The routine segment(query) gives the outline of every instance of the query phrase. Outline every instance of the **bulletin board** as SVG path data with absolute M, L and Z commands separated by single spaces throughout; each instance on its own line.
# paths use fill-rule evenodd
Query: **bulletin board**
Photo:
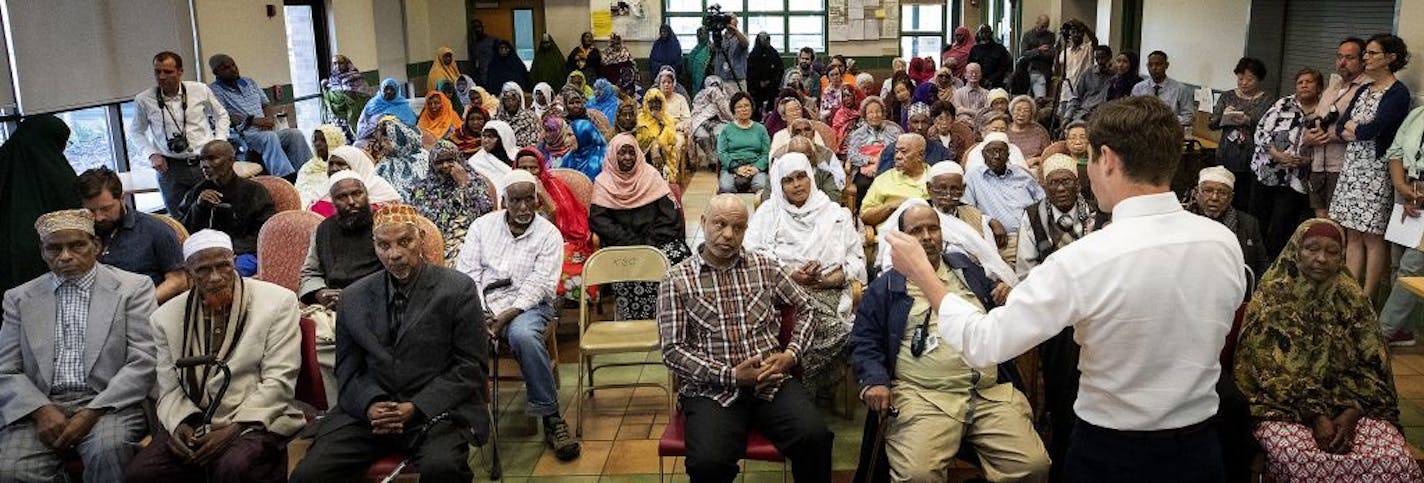
M 650 21 L 650 13 L 660 5 L 644 0 L 590 0 L 590 29 L 596 39 L 606 39 L 613 33 L 617 33 L 626 41 L 655 41 L 659 31 L 659 22 Z
M 896 39 L 899 35 L 899 8 L 900 0 L 829 0 L 827 5 L 828 41 L 851 41 L 889 39 Z

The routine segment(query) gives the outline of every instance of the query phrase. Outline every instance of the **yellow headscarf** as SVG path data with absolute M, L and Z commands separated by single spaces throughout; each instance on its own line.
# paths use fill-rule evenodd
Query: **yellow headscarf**
M 657 89 L 649 89 L 643 96 L 643 107 L 637 116 L 637 126 L 634 131 L 637 140 L 641 148 L 645 151 L 651 150 L 651 145 L 655 142 L 659 145 L 665 164 L 663 171 L 664 176 L 670 180 L 678 180 L 681 175 L 678 152 L 676 148 L 678 140 L 675 122 L 668 114 L 668 105 L 665 96 Z M 662 104 L 661 108 L 655 115 L 649 104 L 656 100 Z
M 461 75 L 458 67 L 458 63 L 454 60 L 454 51 L 448 47 L 442 47 L 437 50 L 433 63 L 427 76 L 427 91 L 435 91 L 440 80 L 448 80 L 453 86 Z M 448 65 L 442 65 L 441 58 L 447 53 L 451 55 L 453 61 Z

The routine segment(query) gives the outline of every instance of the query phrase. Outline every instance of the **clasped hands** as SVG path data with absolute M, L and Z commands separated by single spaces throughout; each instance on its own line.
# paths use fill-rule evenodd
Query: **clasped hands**
M 737 386 L 753 388 L 759 391 L 763 389 L 774 385 L 790 377 L 789 371 L 796 363 L 796 357 L 789 351 L 783 351 L 767 357 L 755 356 L 744 360 L 734 367 L 734 375 Z
M 415 411 L 415 406 L 410 402 L 378 401 L 373 403 L 368 407 L 367 416 L 372 428 L 372 433 L 380 435 L 391 434 L 399 434 L 403 433 L 407 422 L 411 419 Z

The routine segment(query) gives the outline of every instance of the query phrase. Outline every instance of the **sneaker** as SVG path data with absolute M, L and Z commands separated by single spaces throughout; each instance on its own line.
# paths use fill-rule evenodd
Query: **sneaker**
M 566 422 L 559 416 L 555 415 L 544 418 L 545 436 L 545 441 L 548 446 L 553 449 L 557 458 L 561 461 L 570 461 L 578 458 L 581 452 L 580 443 L 573 438 Z
M 1390 334 L 1387 339 L 1388 345 L 1394 347 L 1403 347 L 1414 346 L 1416 343 L 1415 335 L 1413 332 L 1404 330 L 1399 330 Z

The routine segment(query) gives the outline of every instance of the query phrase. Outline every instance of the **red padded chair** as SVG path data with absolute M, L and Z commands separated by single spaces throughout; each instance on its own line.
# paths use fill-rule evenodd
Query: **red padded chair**
M 685 425 L 685 417 L 679 408 L 672 416 L 666 426 L 658 444 L 659 462 L 659 476 L 661 482 L 665 474 L 663 458 L 686 456 Z M 783 481 L 786 477 L 785 458 L 773 444 L 754 428 L 748 428 L 744 459 L 762 461 L 783 463 Z M 784 309 L 780 312 L 781 322 L 778 338 L 783 347 L 790 341 L 795 329 L 796 315 L 794 310 Z M 799 375 L 800 367 L 793 368 L 793 374 Z M 673 388 L 678 387 L 674 378 Z

